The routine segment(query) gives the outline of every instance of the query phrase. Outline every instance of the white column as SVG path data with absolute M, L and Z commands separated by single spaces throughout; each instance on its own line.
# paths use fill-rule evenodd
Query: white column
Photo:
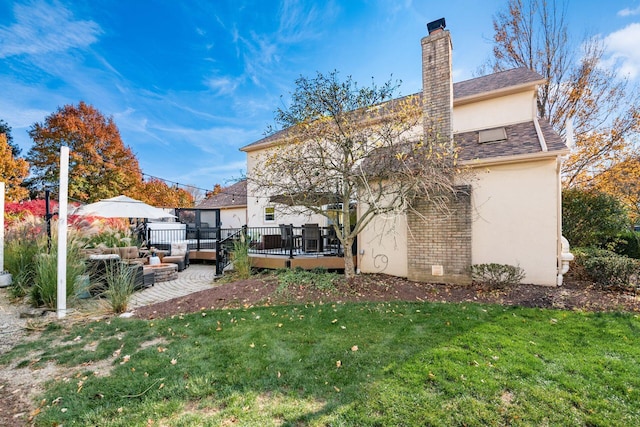
M 67 285 L 66 281 L 67 261 L 67 210 L 68 188 L 69 147 L 62 146 L 60 150 L 60 167 L 59 190 L 58 225 L 58 241 L 57 252 L 58 256 L 57 263 L 57 313 L 58 319 L 62 318 L 66 316 L 66 289 Z

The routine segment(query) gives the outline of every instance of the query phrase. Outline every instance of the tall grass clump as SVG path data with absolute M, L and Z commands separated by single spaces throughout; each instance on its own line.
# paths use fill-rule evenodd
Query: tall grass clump
M 251 259 L 249 255 L 249 240 L 243 235 L 240 240 L 234 241 L 232 254 L 233 258 L 233 266 L 235 274 L 238 279 L 248 279 L 251 275 Z
M 8 290 L 13 298 L 22 298 L 27 294 L 35 276 L 35 256 L 41 252 L 41 245 L 45 237 L 43 220 L 32 215 L 28 215 L 21 221 L 13 224 L 6 230 L 6 242 L 4 254 L 5 269 L 12 274 L 13 286 Z
M 135 289 L 135 283 L 136 275 L 139 267 L 136 263 L 130 265 L 118 262 L 119 263 L 106 263 L 105 275 L 104 280 L 107 288 L 102 295 L 105 297 L 114 313 L 119 314 L 126 311 L 131 297 Z
M 35 274 L 35 266 L 34 259 L 38 252 L 38 246 L 37 242 L 33 241 L 8 240 L 5 249 L 5 267 L 7 271 L 12 274 L 12 279 L 13 285 L 10 289 L 11 295 L 15 298 L 20 298 L 26 295 L 26 294 Z
M 99 233 L 85 236 L 81 238 L 83 247 L 86 248 L 111 247 L 123 247 L 132 245 L 132 238 L 130 234 L 121 230 L 113 229 L 104 229 Z
M 30 295 L 31 303 L 35 306 L 44 306 L 50 308 L 55 308 L 57 304 L 57 236 L 54 236 L 48 253 L 46 241 L 41 242 L 39 246 L 39 252 L 34 258 L 34 273 L 33 284 L 30 289 Z M 75 286 L 77 281 L 77 277 L 85 273 L 85 265 L 81 258 L 77 240 L 71 237 L 68 242 L 67 250 L 66 293 L 67 299 L 72 299 L 76 294 Z

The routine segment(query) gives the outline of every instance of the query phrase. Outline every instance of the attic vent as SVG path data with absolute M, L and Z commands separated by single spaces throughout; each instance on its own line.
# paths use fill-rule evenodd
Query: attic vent
M 503 126 L 502 128 L 498 128 L 483 130 L 479 131 L 479 143 L 485 143 L 503 141 L 507 139 L 506 130 Z

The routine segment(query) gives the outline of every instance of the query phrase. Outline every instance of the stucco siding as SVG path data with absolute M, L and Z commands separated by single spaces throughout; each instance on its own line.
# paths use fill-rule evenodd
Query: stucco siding
M 524 269 L 526 274 L 524 282 L 542 285 L 552 285 L 556 284 L 557 264 L 558 214 L 557 210 L 558 190 L 556 167 L 556 159 L 549 160 L 483 168 L 477 170 L 472 197 L 473 208 L 472 215 L 472 264 L 497 263 L 518 265 Z
M 238 208 L 220 209 L 221 228 L 239 228 L 246 224 L 247 210 L 243 206 Z
M 520 266 L 525 270 L 526 276 L 523 282 L 541 285 L 555 285 L 557 272 L 558 200 L 557 164 L 555 158 L 524 163 L 476 168 L 471 193 L 471 264 L 500 263 Z M 380 272 L 401 277 L 408 277 L 407 253 L 408 229 L 405 214 L 377 217 L 359 236 L 359 269 L 364 273 Z
M 383 273 L 400 277 L 407 277 L 408 272 L 407 241 L 407 222 L 405 214 L 384 214 L 376 217 L 358 236 L 358 245 L 360 249 L 358 255 L 358 267 L 362 273 Z M 358 216 L 364 207 L 358 206 Z
M 535 92 L 531 90 L 527 91 L 461 105 L 455 105 L 453 109 L 453 133 L 459 133 L 473 130 L 486 129 L 533 120 L 534 114 L 534 100 Z

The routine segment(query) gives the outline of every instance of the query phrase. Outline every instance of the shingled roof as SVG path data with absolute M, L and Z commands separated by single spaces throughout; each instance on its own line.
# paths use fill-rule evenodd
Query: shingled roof
M 523 67 L 499 72 L 453 84 L 454 102 L 464 98 L 468 98 L 483 94 L 487 94 L 503 90 L 542 83 L 544 80 L 540 74 Z
M 479 139 L 479 131 L 472 131 L 455 134 L 454 139 L 459 150 L 459 160 L 464 161 L 535 154 L 543 151 L 542 146 L 533 121 L 526 122 L 504 126 L 506 136 L 505 140 L 481 143 Z M 568 149 L 559 136 L 545 120 L 539 119 L 540 128 L 548 152 L 555 152 Z
M 247 183 L 246 178 L 232 185 L 222 189 L 221 192 L 209 198 L 204 200 L 197 205 L 196 208 L 223 208 L 246 207 L 247 203 Z
M 478 140 L 478 131 L 465 132 L 454 135 L 454 140 L 461 149 L 460 160 L 472 160 L 511 156 L 535 154 L 543 152 L 533 121 L 522 123 L 505 126 L 508 139 L 498 142 L 481 144 Z M 478 98 L 531 87 L 544 82 L 543 78 L 538 73 L 525 68 L 516 68 L 460 82 L 453 83 L 454 103 L 461 102 Z M 547 121 L 539 118 L 539 124 L 546 143 L 548 153 L 566 150 L 566 146 Z M 269 136 L 243 147 L 242 151 L 250 151 L 258 146 L 281 140 L 287 136 L 288 129 L 284 129 Z M 422 93 L 412 95 L 422 100 Z

